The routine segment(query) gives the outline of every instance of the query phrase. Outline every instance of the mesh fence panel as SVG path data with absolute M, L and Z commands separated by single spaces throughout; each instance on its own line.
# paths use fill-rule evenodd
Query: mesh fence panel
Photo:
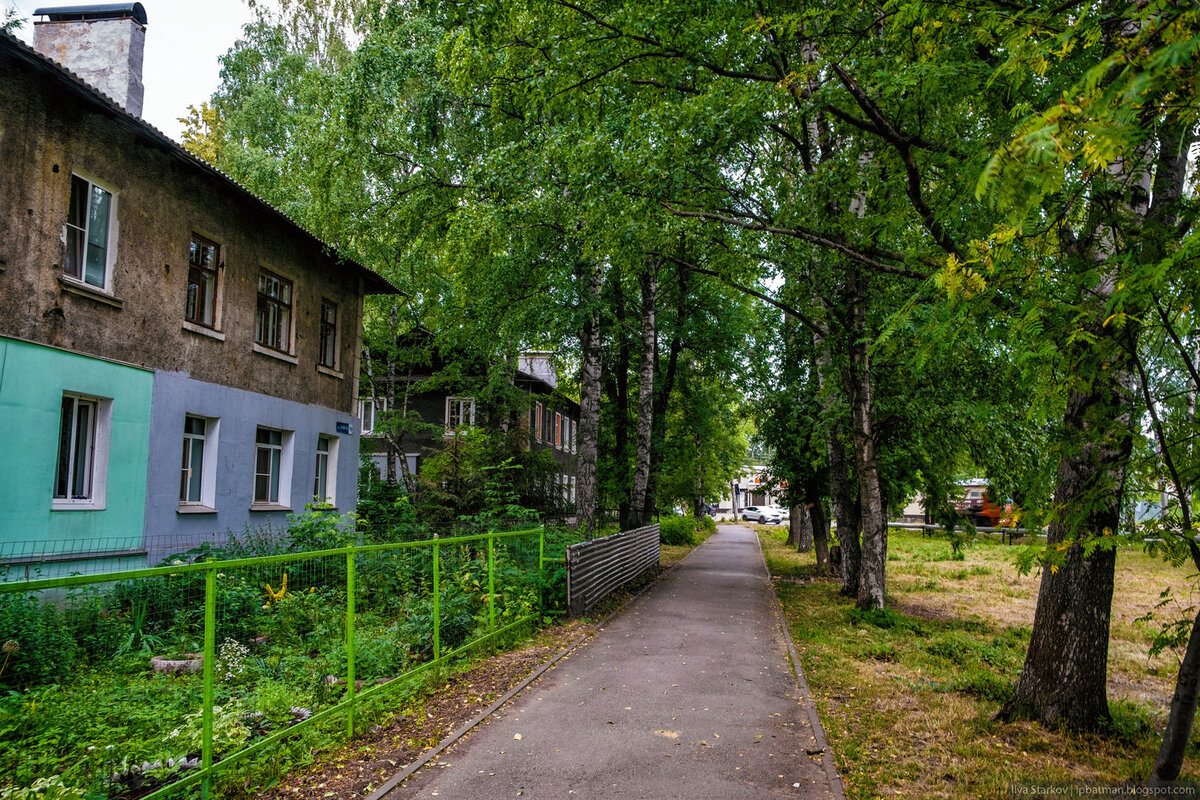
M 523 634 L 538 620 L 542 531 L 525 524 L 525 533 L 484 535 L 460 525 L 385 545 L 350 547 L 326 554 L 279 553 L 279 542 L 234 540 L 172 552 L 165 546 L 167 568 L 122 574 L 116 581 L 76 576 L 41 580 L 36 583 L 0 582 L 0 741 L 0 789 L 32 785 L 35 780 L 56 776 L 99 797 L 198 796 L 205 749 L 205 709 L 211 708 L 212 779 L 216 786 L 261 785 L 309 758 L 311 748 L 345 737 L 353 698 L 354 725 L 371 724 L 397 712 L 405 694 L 446 664 L 445 658 L 476 652 Z M 216 552 L 241 559 L 199 563 Z

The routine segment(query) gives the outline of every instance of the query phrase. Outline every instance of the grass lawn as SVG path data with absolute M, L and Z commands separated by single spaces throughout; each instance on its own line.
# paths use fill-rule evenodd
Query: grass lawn
M 966 550 L 964 560 L 954 560 L 948 541 L 894 528 L 889 536 L 887 614 L 862 615 L 839 592 L 840 580 L 817 572 L 812 553 L 798 554 L 785 545 L 786 528 L 757 527 L 792 636 L 850 798 L 901 797 L 931 798 L 1008 796 L 1009 783 L 1107 783 L 1146 778 L 1158 751 L 1179 658 L 1170 650 L 1153 659 L 1147 654 L 1157 625 L 1135 622 L 1154 608 L 1167 586 L 1182 603 L 1162 613 L 1191 617 L 1182 610 L 1195 601 L 1190 569 L 1173 567 L 1132 550 L 1118 554 L 1109 657 L 1109 698 L 1115 725 L 1104 735 L 1077 736 L 1027 723 L 1002 724 L 991 721 L 1018 677 L 1029 641 L 1040 575 L 1019 576 L 1014 565 L 1014 547 L 981 538 Z M 1200 768 L 1194 735 L 1182 777 L 1195 781 Z

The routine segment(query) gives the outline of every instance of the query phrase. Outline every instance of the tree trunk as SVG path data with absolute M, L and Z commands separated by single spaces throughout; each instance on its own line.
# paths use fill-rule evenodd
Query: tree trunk
M 852 356 L 851 399 L 856 472 L 858 480 L 862 535 L 862 557 L 856 607 L 866 610 L 884 608 L 887 530 L 878 472 L 878 460 L 871 421 L 870 373 L 866 339 L 865 301 L 857 270 L 851 267 L 849 274 L 851 301 L 851 352 Z
M 657 506 L 657 491 L 665 447 L 666 434 L 667 412 L 676 377 L 679 357 L 683 343 L 681 338 L 677 333 L 671 340 L 666 371 L 659 374 L 658 366 L 657 347 L 655 357 L 655 395 L 652 416 L 651 443 L 647 490 L 643 506 L 644 517 L 648 519 L 652 516 Z
M 1187 649 L 1181 662 L 1164 737 L 1151 778 L 1152 786 L 1178 779 L 1185 752 L 1191 737 L 1200 689 L 1200 611 L 1190 631 Z M 1188 159 L 1195 137 L 1191 131 L 1182 132 L 1169 127 L 1160 135 L 1159 162 L 1155 171 L 1151 217 L 1169 224 L 1176 224 L 1178 204 L 1182 197 Z M 1194 526 L 1192 514 L 1193 488 L 1179 482 L 1177 486 L 1183 518 L 1183 535 L 1191 538 Z M 1189 385 L 1188 406 L 1188 429 L 1194 426 L 1197 385 L 1194 379 Z M 1200 571 L 1200 550 L 1193 543 L 1191 549 L 1193 564 Z M 1159 435 L 1160 452 L 1165 452 L 1165 437 Z M 1192 357 L 1181 346 L 1179 356 L 1185 359 Z M 1193 439 L 1188 445 L 1189 458 L 1194 453 Z M 1200 362 L 1200 351 L 1194 357 Z
M 1043 570 L 1029 649 L 1013 696 L 1000 711 L 999 718 L 1030 717 L 1048 726 L 1064 725 L 1074 730 L 1096 730 L 1110 718 L 1107 701 L 1106 673 L 1116 553 L 1104 541 L 1085 555 L 1084 540 L 1109 536 L 1118 529 L 1120 507 L 1133 440 L 1131 433 L 1135 378 L 1133 360 L 1137 337 L 1133 322 L 1114 332 L 1114 326 L 1101 324 L 1105 298 L 1114 290 L 1116 274 L 1109 274 L 1092 291 L 1097 298 L 1095 322 L 1089 326 L 1096 339 L 1094 345 L 1077 344 L 1072 374 L 1090 374 L 1090 382 L 1070 393 L 1064 417 L 1063 438 L 1067 449 L 1059 459 L 1053 505 L 1062 511 L 1048 529 L 1047 546 L 1067 545 L 1065 564 Z
M 830 467 L 830 489 L 837 529 L 837 535 L 840 551 L 840 566 L 842 581 L 841 595 L 858 598 L 860 583 L 861 547 L 859 541 L 859 507 L 856 490 L 852 481 L 846 454 L 846 448 L 839 431 L 844 424 L 833 423 L 830 427 L 827 439 L 827 448 Z M 829 364 L 828 354 L 824 352 L 822 359 L 827 369 Z M 821 373 L 824 392 L 825 369 Z
M 1181 662 L 1167 726 L 1151 777 L 1151 784 L 1156 786 L 1176 780 L 1180 773 L 1185 752 L 1189 743 L 1200 691 L 1200 611 L 1192 625 L 1185 654 Z
M 827 568 L 829 564 L 829 518 L 823 503 L 819 500 L 808 506 L 807 511 L 811 519 L 814 547 L 817 566 L 823 569 Z
M 697 462 L 695 485 L 693 500 L 693 516 L 697 523 L 701 522 L 705 512 L 705 500 L 703 474 L 703 441 L 698 433 L 693 433 L 693 441 Z
M 812 521 L 808 508 L 801 502 L 800 504 L 791 505 L 789 511 L 789 543 L 794 539 L 797 552 L 807 553 L 812 550 L 814 537 Z
M 602 285 L 601 271 L 597 265 L 581 262 L 578 279 L 587 286 L 585 295 L 591 306 L 586 309 L 581 337 L 580 416 L 578 440 L 576 510 L 578 522 L 589 540 L 594 537 L 596 526 L 598 443 L 601 376 L 600 297 Z
M 654 365 L 656 350 L 655 308 L 657 296 L 657 278 L 652 270 L 646 270 L 639 277 L 642 293 L 641 326 L 642 351 L 639 388 L 637 427 L 637 446 L 630 500 L 631 525 L 636 528 L 646 524 L 645 503 L 649 477 L 653 419 Z
M 650 519 L 657 507 L 658 486 L 665 449 L 667 414 L 678 371 L 679 358 L 683 349 L 682 333 L 688 314 L 688 271 L 676 269 L 677 291 L 674 332 L 669 346 L 666 371 L 660 371 L 656 347 L 655 370 L 656 376 L 648 486 L 643 508 L 645 518 Z
M 614 419 L 614 459 L 623 473 L 628 456 L 629 440 L 629 382 L 630 356 L 628 340 L 623 331 L 626 308 L 621 276 L 618 270 L 610 270 L 610 276 L 613 280 L 613 314 L 616 321 L 613 335 L 617 342 L 616 364 L 610 371 L 606 385 L 611 404 L 615 408 Z M 630 528 L 629 512 L 630 506 L 628 496 L 620 498 L 618 506 L 618 518 L 620 529 L 625 530 Z

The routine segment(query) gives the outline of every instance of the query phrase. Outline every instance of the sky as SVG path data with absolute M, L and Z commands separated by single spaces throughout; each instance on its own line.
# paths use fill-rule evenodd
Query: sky
M 220 65 L 218 60 L 233 44 L 252 15 L 244 0 L 141 0 L 147 14 L 147 25 L 143 79 L 144 89 L 143 119 L 178 141 L 184 128 L 177 118 L 184 116 L 189 105 L 198 105 L 209 98 L 218 86 Z M 15 35 L 32 45 L 33 33 L 33 11 L 37 9 L 89 4 L 92 0 L 0 0 L 0 7 L 14 6 L 25 23 Z

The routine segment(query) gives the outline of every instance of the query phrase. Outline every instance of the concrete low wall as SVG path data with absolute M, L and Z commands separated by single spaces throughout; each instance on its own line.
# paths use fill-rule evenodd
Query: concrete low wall
M 571 616 L 578 617 L 588 613 L 611 592 L 634 579 L 659 562 L 660 544 L 660 526 L 655 524 L 570 546 L 566 552 L 568 605 Z

